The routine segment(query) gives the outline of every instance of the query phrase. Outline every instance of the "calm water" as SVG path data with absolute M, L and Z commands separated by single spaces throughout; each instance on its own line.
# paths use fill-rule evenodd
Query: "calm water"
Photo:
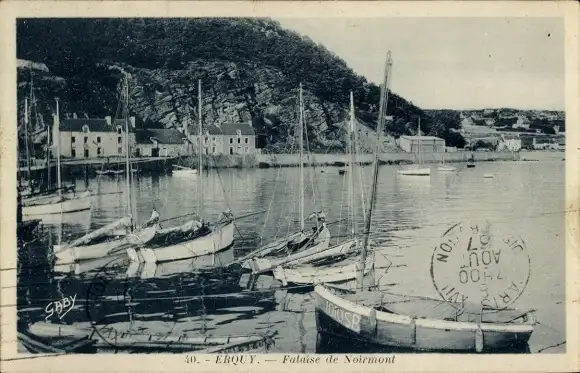
M 131 293 L 133 328 L 144 333 L 205 334 L 211 335 L 248 334 L 266 330 L 278 330 L 274 352 L 347 352 L 345 343 L 318 344 L 314 316 L 313 299 L 307 288 L 282 290 L 270 276 L 262 276 L 248 289 L 248 276 L 226 265 L 258 244 L 295 230 L 298 216 L 298 169 L 212 170 L 205 177 L 143 176 L 135 180 L 134 193 L 140 222 L 146 220 L 154 207 L 163 219 L 198 212 L 198 182 L 203 179 L 204 193 L 203 215 L 211 221 L 228 206 L 239 217 L 262 209 L 266 212 L 237 221 L 237 237 L 233 248 L 214 257 L 149 266 L 123 266 L 115 271 L 115 279 L 106 291 L 110 301 L 92 307 L 91 313 L 121 327 L 128 324 L 129 314 L 124 303 L 114 299 L 118 291 Z M 438 297 L 429 274 L 431 253 L 437 240 L 451 225 L 476 218 L 483 218 L 519 233 L 526 242 L 531 262 L 531 274 L 527 288 L 514 306 L 521 309 L 536 309 L 539 323 L 530 341 L 530 352 L 565 352 L 565 324 L 564 161 L 549 162 L 503 162 L 479 163 L 475 169 L 460 168 L 456 173 L 439 173 L 434 166 L 431 177 L 412 177 L 396 176 L 397 166 L 384 166 L 380 169 L 377 205 L 373 218 L 373 237 L 381 247 L 376 261 L 378 285 L 393 292 Z M 109 259 L 74 265 L 51 266 L 46 264 L 50 258 L 49 245 L 67 241 L 119 218 L 125 212 L 126 202 L 124 177 L 88 180 L 88 188 L 99 193 L 92 211 L 72 214 L 45 222 L 44 236 L 21 251 L 21 267 L 18 297 L 20 319 L 27 322 L 44 320 L 46 303 L 77 294 L 76 306 L 61 321 L 53 314 L 52 322 L 87 324 L 87 313 L 85 309 L 91 281 Z M 306 169 L 305 212 L 324 210 L 328 221 L 334 222 L 348 216 L 349 195 L 347 187 L 350 175 L 339 175 L 337 168 Z M 356 204 L 369 195 L 370 166 L 363 169 L 364 187 L 356 187 Z M 329 224 L 332 234 L 339 239 L 346 234 L 347 222 Z M 78 189 L 84 189 L 86 181 L 76 180 Z M 358 229 L 362 220 L 362 211 L 357 209 Z M 185 220 L 176 219 L 165 224 L 175 225 Z M 483 178 L 483 174 L 494 174 L 494 179 Z

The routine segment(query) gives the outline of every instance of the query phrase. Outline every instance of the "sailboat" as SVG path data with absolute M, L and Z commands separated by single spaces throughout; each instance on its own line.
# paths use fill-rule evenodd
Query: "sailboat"
M 57 162 L 57 195 L 48 195 L 47 198 L 35 198 L 23 201 L 22 211 L 24 220 L 33 219 L 42 215 L 66 213 L 87 210 L 91 209 L 92 202 L 92 197 L 90 191 L 86 191 L 80 195 L 63 193 L 63 189 L 61 177 L 60 146 L 59 125 L 60 127 L 59 112 L 59 103 L 57 98 L 56 103 L 56 113 L 54 119 L 54 133 L 58 135 L 56 136 Z M 27 122 L 28 113 L 25 116 Z
M 438 167 L 438 171 L 445 172 L 452 172 L 457 171 L 457 168 L 452 166 L 447 165 L 445 162 L 445 154 L 443 154 L 442 157 L 442 161 L 441 163 Z
M 394 294 L 383 291 L 366 289 L 362 281 L 363 267 L 357 279 L 357 288 L 355 292 L 326 284 L 315 285 L 315 316 L 318 333 L 329 333 L 381 346 L 392 346 L 417 350 L 437 351 L 458 350 L 482 352 L 487 350 L 511 346 L 527 342 L 533 332 L 535 319 L 531 313 L 514 310 L 496 310 L 478 315 L 468 312 L 457 313 L 459 305 L 465 310 L 465 303 L 461 305 L 431 298 Z M 366 227 L 360 259 L 361 266 L 365 266 L 367 262 L 366 253 L 373 207 L 376 198 L 378 174 L 378 151 L 375 156 L 370 204 L 365 223 Z M 378 137 L 382 132 L 383 120 L 381 115 L 378 127 Z M 387 56 L 387 67 L 392 66 L 392 61 L 390 51 Z M 478 310 L 482 310 L 480 304 Z
M 156 230 L 153 238 L 145 245 L 138 248 L 133 247 L 127 248 L 127 253 L 132 261 L 160 263 L 170 261 L 192 258 L 215 253 L 226 249 L 233 245 L 234 237 L 234 218 L 232 212 L 228 209 L 220 214 L 216 222 L 210 223 L 203 221 L 203 182 L 201 179 L 198 183 L 199 215 L 202 221 L 192 220 L 180 226 Z M 198 106 L 199 132 L 198 141 L 199 145 L 198 154 L 199 170 L 203 170 L 203 139 L 201 87 L 201 80 L 198 80 Z
M 320 252 L 276 267 L 273 272 L 274 277 L 281 282 L 284 287 L 289 284 L 304 285 L 310 285 L 318 283 L 328 283 L 345 282 L 355 279 L 361 271 L 361 262 L 353 256 L 361 251 L 361 243 L 358 239 L 355 214 L 356 210 L 355 198 L 354 167 L 357 163 L 355 154 L 356 136 L 353 93 L 351 91 L 350 100 L 350 123 L 348 137 L 349 151 L 351 158 L 349 164 L 349 181 L 351 237 L 344 242 Z M 370 272 L 374 258 L 372 254 L 362 260 L 366 265 L 362 270 L 365 274 Z M 361 192 L 363 213 L 367 213 L 364 209 L 364 198 Z M 381 109 L 380 116 L 384 120 L 384 113 Z M 384 98 L 384 94 L 381 98 L 381 108 Z
M 422 154 L 421 141 L 422 143 L 421 133 L 420 118 L 418 118 L 418 128 L 416 137 L 417 139 L 417 153 L 419 161 L 418 164 L 397 171 L 397 173 L 401 175 L 412 176 L 429 176 L 432 170 L 428 167 L 422 167 L 423 164 L 422 159 Z
M 300 230 L 278 240 L 273 243 L 262 247 L 239 260 L 242 264 L 242 268 L 250 269 L 253 274 L 258 274 L 268 272 L 280 265 L 298 260 L 304 261 L 308 257 L 328 249 L 330 242 L 330 232 L 326 225 L 324 212 L 321 211 L 312 213 L 307 219 L 315 219 L 316 225 L 310 234 L 305 234 L 304 203 L 304 131 L 305 127 L 304 120 L 304 111 L 302 83 L 299 87 L 299 192 L 300 196 L 299 211 L 299 216 Z
M 472 153 L 468 161 L 466 166 L 468 167 L 466 168 L 474 168 L 475 166 L 474 157 Z
M 102 258 L 108 255 L 116 253 L 124 249 L 128 246 L 136 246 L 143 245 L 154 237 L 156 231 L 159 227 L 158 222 L 159 215 L 154 211 L 150 219 L 140 227 L 136 227 L 134 217 L 132 205 L 131 184 L 130 149 L 128 115 L 128 99 L 129 95 L 128 82 L 128 77 L 125 76 L 124 88 L 125 130 L 125 145 L 127 216 L 105 226 L 81 237 L 71 243 L 63 245 L 54 245 L 53 250 L 59 264 L 68 263 L 74 263 L 78 261 Z

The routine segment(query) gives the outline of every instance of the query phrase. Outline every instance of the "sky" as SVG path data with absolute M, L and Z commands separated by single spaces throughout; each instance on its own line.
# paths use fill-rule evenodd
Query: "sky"
M 315 42 L 321 44 L 344 60 L 357 73 L 378 84 L 382 81 L 386 52 L 391 49 L 393 57 L 391 85 L 392 90 L 421 108 L 430 109 L 472 109 L 506 107 L 524 109 L 564 110 L 565 103 L 564 80 L 565 63 L 564 46 L 564 25 L 562 19 L 550 18 L 331 18 L 277 18 L 283 27 L 308 36 Z

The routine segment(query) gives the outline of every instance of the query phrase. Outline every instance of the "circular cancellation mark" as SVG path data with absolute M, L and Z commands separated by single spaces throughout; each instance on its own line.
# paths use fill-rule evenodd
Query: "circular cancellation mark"
M 431 259 L 431 277 L 434 285 L 440 296 L 455 307 L 471 313 L 477 313 L 490 312 L 507 308 L 519 298 L 527 286 L 530 275 L 530 260 L 525 243 L 521 237 L 487 221 L 458 223 L 445 232 L 435 247 Z

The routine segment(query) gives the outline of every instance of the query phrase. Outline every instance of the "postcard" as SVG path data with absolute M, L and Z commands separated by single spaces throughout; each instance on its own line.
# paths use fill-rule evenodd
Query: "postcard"
M 249 371 L 478 371 L 579 371 L 579 185 L 580 9 L 577 2 L 396 2 L 10 1 L 2 3 L 1 196 L 2 372 Z

